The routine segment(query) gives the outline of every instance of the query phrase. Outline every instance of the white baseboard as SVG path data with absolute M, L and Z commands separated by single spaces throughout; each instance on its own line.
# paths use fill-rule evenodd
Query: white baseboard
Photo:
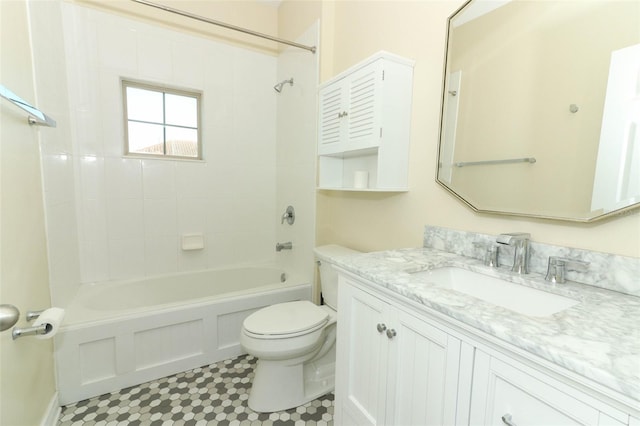
M 61 412 L 61 408 L 58 401 L 58 393 L 56 392 L 52 397 L 50 402 L 40 424 L 42 426 L 55 426 L 59 417 Z

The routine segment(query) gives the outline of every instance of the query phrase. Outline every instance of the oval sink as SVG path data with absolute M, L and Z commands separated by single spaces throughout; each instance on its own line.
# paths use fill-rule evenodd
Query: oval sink
M 494 277 L 455 267 L 443 267 L 427 271 L 419 272 L 411 275 L 421 276 L 436 286 L 452 290 L 472 296 L 498 306 L 529 316 L 546 317 L 569 308 L 580 302 L 569 298 L 513 283 Z

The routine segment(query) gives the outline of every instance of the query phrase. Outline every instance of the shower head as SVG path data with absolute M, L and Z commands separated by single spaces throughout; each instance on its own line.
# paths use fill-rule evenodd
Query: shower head
M 288 85 L 289 83 L 292 87 L 294 82 L 293 78 L 291 78 L 282 81 L 274 86 L 274 90 L 279 93 L 280 93 L 284 85 L 288 83 Z

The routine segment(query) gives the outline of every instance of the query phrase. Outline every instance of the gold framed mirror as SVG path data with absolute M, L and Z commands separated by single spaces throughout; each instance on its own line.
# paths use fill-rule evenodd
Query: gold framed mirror
M 598 220 L 640 206 L 640 0 L 610 0 L 544 1 L 518 0 L 470 0 L 449 18 L 436 181 L 476 211 L 481 212 L 582 222 Z

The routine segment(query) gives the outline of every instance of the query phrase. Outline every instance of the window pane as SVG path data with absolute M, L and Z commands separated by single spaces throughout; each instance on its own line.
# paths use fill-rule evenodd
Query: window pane
M 166 155 L 181 156 L 198 158 L 198 132 L 194 129 L 189 129 L 167 126 L 166 129 Z
M 165 96 L 165 114 L 166 124 L 191 127 L 196 128 L 198 124 L 197 121 L 197 98 L 184 96 L 167 93 Z
M 128 132 L 129 152 L 134 153 L 156 154 L 160 155 L 164 155 L 163 138 L 163 125 L 158 125 L 133 122 L 128 122 Z
M 129 120 L 135 120 L 159 123 L 163 123 L 163 93 L 131 87 L 126 87 L 127 99 L 127 112 Z

